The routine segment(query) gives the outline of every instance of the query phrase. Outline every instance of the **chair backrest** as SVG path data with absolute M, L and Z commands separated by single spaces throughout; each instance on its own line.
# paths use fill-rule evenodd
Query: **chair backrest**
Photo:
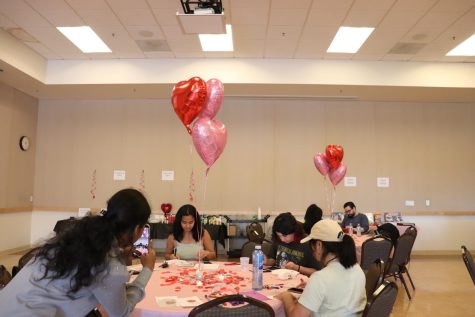
M 233 294 L 220 297 L 204 303 L 192 309 L 188 316 L 191 317 L 216 317 L 214 316 L 227 317 L 250 316 L 257 317 L 274 317 L 275 315 L 273 308 L 268 304 L 253 298 L 244 296 L 239 294 Z M 228 307 L 221 305 L 225 303 L 234 303 L 239 306 L 235 306 Z
M 382 284 L 384 276 L 384 263 L 385 262 L 380 259 L 379 259 L 372 263 L 367 270 L 364 270 L 366 279 L 366 285 L 365 283 L 367 299 L 369 300 L 371 299 L 373 294 L 378 287 Z
M 417 231 L 415 227 L 409 227 L 399 239 L 394 249 L 392 260 L 392 264 L 399 266 L 404 266 L 408 264 L 410 260 L 410 257 L 415 240 L 417 236 Z
M 475 284 L 475 265 L 474 260 L 470 252 L 465 246 L 461 246 L 462 252 L 462 257 L 469 273 L 471 277 L 474 284 Z
M 360 265 L 363 270 L 367 270 L 370 266 L 373 263 L 380 258 L 386 264 L 388 261 L 393 244 L 391 240 L 387 237 L 378 235 L 367 240 L 363 242 L 361 249 L 361 261 Z
M 251 264 L 252 262 L 252 253 L 254 250 L 256 245 L 260 245 L 262 246 L 262 250 L 265 255 L 265 256 L 269 256 L 270 251 L 272 244 L 266 240 L 265 240 L 260 244 L 250 241 L 246 242 L 242 247 L 241 254 L 242 257 L 249 257 L 250 261 Z
M 368 302 L 363 313 L 362 317 L 389 317 L 391 313 L 393 307 L 396 300 L 398 289 L 397 285 L 394 282 L 386 281 L 382 284 L 381 284 L 373 294 L 372 298 Z
M 12 279 L 12 275 L 10 273 L 6 268 L 4 265 L 0 265 L 0 289 L 1 289 L 7 285 L 10 281 Z
M 378 233 L 387 237 L 391 239 L 393 245 L 396 245 L 397 241 L 400 236 L 400 234 L 399 230 L 394 224 L 390 223 L 384 223 L 377 227 L 377 229 Z

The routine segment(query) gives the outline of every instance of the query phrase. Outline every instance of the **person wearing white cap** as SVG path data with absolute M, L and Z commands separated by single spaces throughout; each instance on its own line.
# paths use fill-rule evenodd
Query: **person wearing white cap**
M 323 269 L 312 274 L 307 283 L 302 294 L 298 300 L 289 292 L 280 293 L 276 297 L 282 301 L 284 306 L 287 317 L 300 317 L 319 316 L 332 317 L 361 316 L 366 304 L 365 275 L 361 268 L 357 263 L 354 240 L 349 236 L 344 234 L 337 222 L 329 219 L 325 219 L 316 223 L 307 237 L 301 240 L 302 243 L 309 241 L 315 258 L 323 265 Z

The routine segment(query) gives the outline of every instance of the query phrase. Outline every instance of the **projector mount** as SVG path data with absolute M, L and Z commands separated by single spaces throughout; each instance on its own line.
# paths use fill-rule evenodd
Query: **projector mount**
M 221 14 L 223 11 L 222 4 L 221 0 L 180 0 L 185 14 Z

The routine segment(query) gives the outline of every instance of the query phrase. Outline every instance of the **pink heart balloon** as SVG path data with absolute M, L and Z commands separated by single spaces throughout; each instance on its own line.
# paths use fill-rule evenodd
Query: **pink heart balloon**
M 193 143 L 198 153 L 209 169 L 220 156 L 224 149 L 227 139 L 227 132 L 224 124 L 217 120 L 206 118 L 200 118 L 194 123 L 192 131 L 192 137 Z
M 318 153 L 318 154 L 314 156 L 314 163 L 318 171 L 324 176 L 326 176 L 328 173 L 330 169 L 326 158 L 324 154 Z
M 217 79 L 211 79 L 207 81 L 207 96 L 203 110 L 200 115 L 201 118 L 206 118 L 213 119 L 216 115 L 220 109 L 222 102 L 224 98 L 224 87 L 221 81 Z
M 338 183 L 342 182 L 341 181 L 344 177 L 346 173 L 347 169 L 346 165 L 343 164 L 343 163 L 339 163 L 341 164 L 335 169 L 330 170 L 329 173 L 329 177 L 331 182 L 335 187 Z

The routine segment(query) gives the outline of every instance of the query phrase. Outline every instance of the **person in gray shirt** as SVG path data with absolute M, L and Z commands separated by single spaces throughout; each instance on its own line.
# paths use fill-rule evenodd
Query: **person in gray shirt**
M 344 228 L 349 225 L 352 224 L 353 228 L 356 228 L 358 224 L 360 225 L 363 230 L 363 232 L 367 232 L 369 229 L 369 223 L 368 219 L 366 215 L 361 213 L 357 213 L 356 206 L 353 202 L 349 201 L 351 202 L 346 202 L 344 205 L 344 209 L 345 215 L 343 220 L 341 223 L 341 227 Z
M 49 240 L 36 251 L 35 255 L 0 293 L 0 316 L 25 317 L 29 316 L 52 317 L 84 317 L 100 303 L 110 317 L 128 316 L 145 294 L 144 289 L 152 274 L 156 257 L 155 252 L 149 243 L 148 253 L 140 254 L 140 260 L 143 266 L 142 271 L 132 283 L 128 283 L 129 277 L 125 263 L 125 254 L 133 250 L 133 242 L 140 238 L 151 212 L 150 206 L 143 194 L 135 189 L 123 189 L 115 194 L 109 199 L 106 211 L 101 215 L 89 216 L 75 220 L 73 225 Z

